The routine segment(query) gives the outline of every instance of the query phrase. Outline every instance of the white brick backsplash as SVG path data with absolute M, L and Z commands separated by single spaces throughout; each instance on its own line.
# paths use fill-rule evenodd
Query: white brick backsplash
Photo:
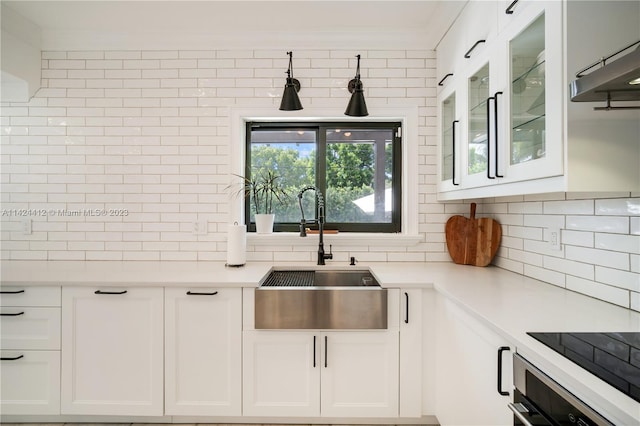
M 226 254 L 226 227 L 230 209 L 227 188 L 234 132 L 229 126 L 233 108 L 278 107 L 284 84 L 287 57 L 285 49 L 185 51 L 181 50 L 42 52 L 43 86 L 29 102 L 2 105 L 2 205 L 49 209 L 128 208 L 129 215 L 117 218 L 55 216 L 33 222 L 34 234 L 23 236 L 16 227 L 3 242 L 2 259 L 99 260 L 181 260 L 224 261 Z M 479 217 L 493 217 L 502 224 L 503 242 L 495 262 L 496 266 L 640 311 L 640 199 L 637 194 L 556 193 L 477 200 Z M 418 148 L 418 228 L 423 241 L 413 247 L 333 246 L 337 260 L 355 256 L 362 262 L 411 261 L 451 261 L 444 243 L 444 223 L 453 214 L 469 215 L 469 203 L 438 203 L 436 195 L 437 141 L 436 63 L 434 51 L 321 49 L 295 52 L 296 77 L 302 82 L 301 100 L 305 107 L 332 108 L 340 116 L 350 98 L 346 86 L 355 73 L 356 54 L 362 54 L 362 74 L 369 111 L 390 105 L 416 106 L 419 113 L 416 144 Z M 315 254 L 314 246 L 248 244 L 248 261 L 313 261 Z M 562 250 L 553 250 L 546 240 L 549 227 L 561 229 Z M 207 219 L 210 233 L 197 238 L 190 233 L 193 220 Z M 3 221 L 3 226 L 14 226 L 13 222 Z
M 601 249 L 612 251 L 640 254 L 640 236 L 597 233 L 595 236 L 595 247 Z
M 547 201 L 543 203 L 545 214 L 565 214 L 580 215 L 578 214 L 590 215 L 594 215 L 594 204 L 593 200 L 576 200 L 574 201 Z
M 566 221 L 566 225 L 567 229 L 590 231 L 599 232 L 614 233 L 629 234 L 629 217 L 599 216 L 567 216 Z
M 595 200 L 596 215 L 601 215 L 612 216 L 616 215 L 621 216 L 640 216 L 640 198 L 624 198 L 620 199 L 611 199 Z
M 581 247 L 567 246 L 565 249 L 567 259 L 603 266 L 609 267 L 617 269 L 628 270 L 630 266 L 629 261 L 629 253 L 612 252 L 604 250 L 594 249 Z

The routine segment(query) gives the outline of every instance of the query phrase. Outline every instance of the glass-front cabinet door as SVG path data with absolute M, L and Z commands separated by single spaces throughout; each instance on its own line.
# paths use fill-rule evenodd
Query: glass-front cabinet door
M 486 174 L 488 169 L 488 151 L 489 147 L 488 142 L 489 99 L 490 95 L 490 65 L 487 63 L 469 77 L 467 82 L 468 86 L 468 110 L 467 114 L 468 120 L 467 151 L 467 174 L 471 176 L 479 174 Z
M 508 35 L 509 68 L 508 95 L 508 140 L 507 167 L 506 180 L 515 181 L 562 174 L 563 166 L 562 106 L 563 98 L 561 56 L 561 36 L 557 33 L 561 22 L 555 22 L 561 14 L 561 8 L 554 4 L 559 2 L 541 2 L 539 6 L 527 8 L 520 17 L 520 23 L 514 22 Z
M 442 101 L 441 108 L 441 160 L 440 181 L 449 185 L 454 186 L 459 185 L 459 164 L 455 154 L 460 154 L 456 151 L 457 147 L 456 144 L 459 139 L 459 121 L 456 117 L 456 93 L 452 92 Z

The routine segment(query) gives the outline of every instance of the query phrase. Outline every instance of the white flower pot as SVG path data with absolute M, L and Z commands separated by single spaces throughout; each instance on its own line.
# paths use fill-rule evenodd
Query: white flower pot
M 256 214 L 255 217 L 256 229 L 256 233 L 261 234 L 269 234 L 273 232 L 274 218 L 275 214 Z

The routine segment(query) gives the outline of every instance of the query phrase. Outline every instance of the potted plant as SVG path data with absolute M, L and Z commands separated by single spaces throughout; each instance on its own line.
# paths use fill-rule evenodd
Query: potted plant
M 255 214 L 256 232 L 261 234 L 273 232 L 273 227 L 275 214 L 273 212 L 275 205 L 282 205 L 288 199 L 289 195 L 280 181 L 280 176 L 271 171 L 258 173 L 254 176 L 248 177 L 237 175 L 242 181 L 242 185 L 237 194 L 241 195 L 251 203 Z

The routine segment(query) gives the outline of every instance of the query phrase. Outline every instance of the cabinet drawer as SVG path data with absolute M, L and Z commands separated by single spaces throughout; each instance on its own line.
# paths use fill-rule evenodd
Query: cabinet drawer
M 30 350 L 60 350 L 61 308 L 51 307 L 38 308 L 26 307 L 0 307 L 0 331 L 1 333 L 0 344 L 3 349 Z
M 2 358 L 1 364 L 2 374 L 0 378 L 0 412 L 5 415 L 56 414 L 60 414 L 60 351 L 7 351 L 3 350 L 0 354 Z
M 50 306 L 57 307 L 61 306 L 61 287 L 51 287 L 37 286 L 33 287 L 29 286 L 2 286 L 0 289 L 0 306 Z

